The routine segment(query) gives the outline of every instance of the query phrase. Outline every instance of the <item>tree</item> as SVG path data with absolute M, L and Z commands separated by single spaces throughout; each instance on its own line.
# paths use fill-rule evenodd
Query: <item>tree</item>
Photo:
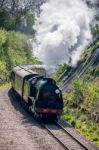
M 12 31 L 8 32 L 4 30 L 1 30 L 0 28 L 0 83 L 4 83 L 4 82 L 8 81 L 9 76 L 10 72 L 14 66 L 18 65 L 19 64 L 24 64 L 39 63 L 32 55 L 32 48 L 28 45 L 27 41 L 29 37 L 23 34 L 16 32 Z
M 41 4 L 45 1 L 43 0 L 1 0 L 0 3 L 0 26 L 6 29 L 7 30 L 12 30 L 10 29 L 16 30 L 27 33 L 32 34 L 34 33 L 33 26 L 35 19 L 34 14 L 34 12 L 39 13 L 40 13 L 40 8 Z

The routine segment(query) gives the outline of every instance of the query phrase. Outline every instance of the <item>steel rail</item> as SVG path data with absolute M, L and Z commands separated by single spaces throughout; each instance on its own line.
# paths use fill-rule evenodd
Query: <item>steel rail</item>
M 80 145 L 86 150 L 90 150 L 76 138 L 71 134 L 63 127 L 61 123 L 57 123 L 57 125 L 63 129 L 67 134 L 68 132 L 69 137 L 70 136 Z
M 89 60 L 90 58 L 93 54 L 96 49 L 99 48 L 99 46 L 94 44 L 99 41 L 99 37 L 95 39 L 97 39 L 98 40 L 94 40 L 96 41 L 89 46 L 93 46 L 92 55 L 91 53 L 85 62 L 87 63 L 88 62 L 88 58 Z M 65 73 L 67 70 L 66 68 L 60 75 L 57 79 L 56 82 L 60 82 L 62 79 L 63 78 L 64 78 Z M 82 68 L 86 65 L 85 63 L 83 67 L 82 65 L 81 68 Z M 80 68 L 80 70 L 81 70 L 81 69 Z
M 87 64 L 83 64 L 85 65 L 83 66 L 81 71 L 79 73 L 79 70 L 77 71 L 65 81 L 63 87 L 61 87 L 62 91 L 66 91 L 65 90 L 68 86 L 69 83 L 74 79 L 76 74 L 80 77 L 85 73 L 89 66 L 93 65 L 95 60 L 99 57 L 99 49 L 97 48 L 93 55 L 93 57 L 91 56 L 92 57 Z
M 83 150 L 84 149 L 84 150 L 90 150 L 77 139 L 67 131 L 63 127 L 61 124 L 58 123 L 57 124 L 54 124 L 54 125 L 56 125 L 56 127 L 57 127 L 60 129 L 65 133 L 69 135 L 69 137 L 71 137 L 73 141 L 74 140 L 74 142 L 75 142 L 80 145 L 79 145 L 81 148 L 79 148 Z M 57 137 L 57 135 L 55 135 L 55 133 L 53 133 L 53 131 L 46 124 L 42 123 L 42 125 L 44 128 L 47 129 L 48 132 L 57 140 L 64 148 L 68 150 L 72 150 L 72 148 L 70 148 L 68 145 L 69 145 L 63 142 L 62 142 L 62 140 L 59 139 L 59 137 Z M 72 142 L 71 145 L 72 145 Z M 67 137 L 67 135 L 66 136 Z M 53 125 L 53 124 L 52 124 Z M 71 139 L 70 139 L 71 140 Z
M 46 124 L 41 121 L 41 120 L 39 120 L 39 119 L 34 117 L 33 113 L 31 111 L 28 110 L 28 113 L 35 119 L 36 122 L 38 122 L 43 128 L 47 129 L 48 132 L 60 143 L 60 145 L 62 145 L 62 147 L 64 147 L 66 150 L 71 150 L 72 148 L 69 147 L 68 144 L 67 144 L 66 143 L 64 144 L 64 142 L 62 142 L 59 137 L 56 136 L 55 133 L 52 132 L 52 130 L 50 128 L 49 129 L 47 125 L 49 125 L 49 124 Z M 64 130 L 64 128 L 62 127 L 62 123 L 60 128 L 60 125 L 58 125 L 58 123 L 53 123 L 53 124 L 50 124 L 56 126 L 56 129 L 57 129 L 57 126 L 59 130 L 62 129 L 63 135 L 66 132 L 66 134 L 68 134 L 70 138 L 70 137 L 76 141 L 76 143 L 79 143 L 80 142 L 80 146 L 82 146 L 81 150 L 85 149 L 84 150 L 91 150 L 85 147 L 84 145 L 83 146 L 81 145 L 82 143 L 80 141 L 78 141 L 78 139 L 76 139 L 72 135 L 68 134 L 68 132 Z M 24 107 L 24 108 L 27 111 L 27 108 L 25 107 L 25 105 L 22 104 L 21 106 Z M 53 131 L 55 131 L 54 129 Z M 67 135 L 65 135 L 67 137 Z M 69 141 L 70 143 L 71 141 Z M 59 127 L 58 127 L 59 126 Z M 65 132 L 64 131 L 65 131 Z M 71 140 L 71 139 L 70 139 Z M 72 144 L 72 143 L 71 143 Z M 72 145 L 71 145 L 72 146 Z M 78 149 L 77 149 L 78 150 Z M 79 149 L 80 150 L 80 149 Z M 92 149 L 93 150 L 93 149 Z M 94 150 L 95 150 L 95 149 Z
M 72 150 L 66 145 L 54 134 L 52 132 L 44 123 L 41 123 L 42 126 L 46 129 L 47 129 L 47 130 L 59 143 L 67 150 Z

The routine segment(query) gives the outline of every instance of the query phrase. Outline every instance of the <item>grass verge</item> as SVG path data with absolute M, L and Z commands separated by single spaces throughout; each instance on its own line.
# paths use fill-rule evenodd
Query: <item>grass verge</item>
M 62 118 L 69 122 L 73 127 L 74 127 L 83 135 L 90 141 L 96 145 L 99 146 L 99 123 L 97 123 L 90 119 L 87 115 L 82 113 L 77 109 L 70 108 L 66 107 L 68 108 L 65 107 L 65 110 L 63 115 Z
M 5 83 L 0 85 L 0 90 L 1 90 L 8 86 L 12 86 L 11 85 L 10 81 L 9 83 Z

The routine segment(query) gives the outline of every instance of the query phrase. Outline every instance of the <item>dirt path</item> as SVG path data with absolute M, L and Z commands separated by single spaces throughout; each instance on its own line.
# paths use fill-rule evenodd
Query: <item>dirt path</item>
M 22 107 L 18 102 L 14 96 L 12 92 L 9 88 L 3 89 L 5 90 L 0 91 L 0 150 L 63 150 L 63 149 L 54 138 L 50 135 L 49 135 L 47 131 L 42 128 L 38 123 L 36 123 L 32 116 L 29 115 Z

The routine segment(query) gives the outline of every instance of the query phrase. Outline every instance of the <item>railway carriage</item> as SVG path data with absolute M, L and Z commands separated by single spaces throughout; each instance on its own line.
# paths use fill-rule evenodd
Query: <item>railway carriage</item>
M 56 84 L 56 83 L 53 79 L 49 78 L 46 77 L 45 74 L 40 74 L 34 71 L 29 69 L 29 70 L 25 67 L 19 66 L 15 66 L 17 67 L 13 68 L 11 76 L 12 83 L 12 87 L 15 92 L 21 97 L 21 99 L 25 101 L 30 111 L 32 111 L 35 115 L 40 117 L 41 118 L 45 119 L 49 118 L 57 121 L 58 116 L 62 114 L 63 109 L 63 105 L 62 94 L 60 90 Z

